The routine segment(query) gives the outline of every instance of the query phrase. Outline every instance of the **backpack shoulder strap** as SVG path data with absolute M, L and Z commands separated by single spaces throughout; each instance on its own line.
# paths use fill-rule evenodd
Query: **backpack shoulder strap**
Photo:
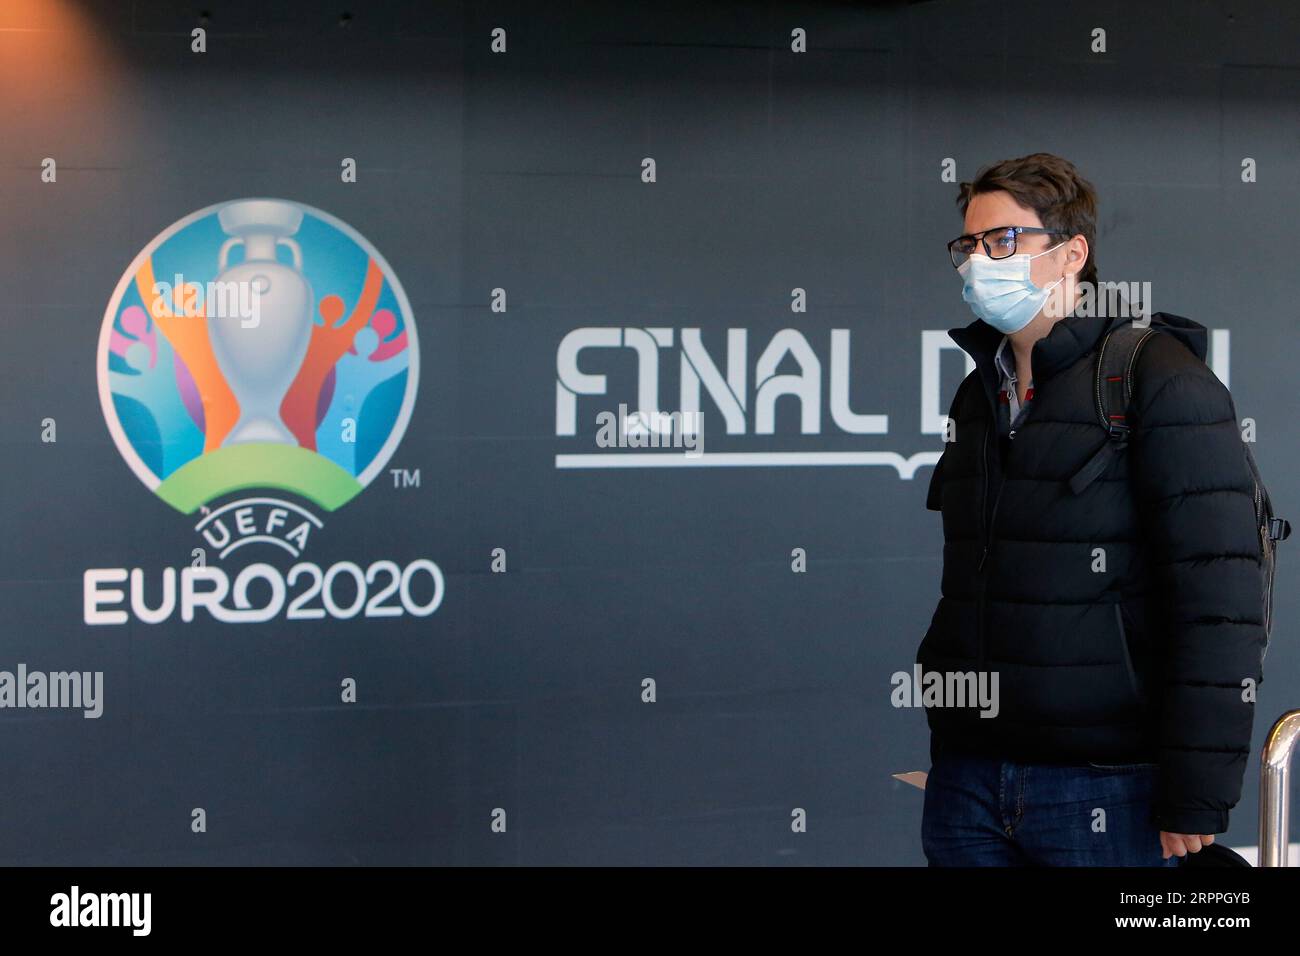
M 1108 440 L 1071 478 L 1069 484 L 1073 493 L 1079 494 L 1106 471 L 1114 457 L 1126 449 L 1130 427 L 1128 418 L 1134 387 L 1134 371 L 1140 349 L 1158 328 L 1154 326 L 1137 326 L 1129 321 L 1115 327 L 1104 336 L 1098 348 L 1094 372 L 1094 395 L 1098 422 L 1107 432 Z

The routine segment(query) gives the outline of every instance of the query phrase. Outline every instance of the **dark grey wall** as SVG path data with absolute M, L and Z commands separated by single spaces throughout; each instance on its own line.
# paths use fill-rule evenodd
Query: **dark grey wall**
M 582 370 L 609 376 L 606 396 L 578 399 L 578 435 L 556 435 L 557 348 L 575 328 L 671 327 L 674 346 L 660 350 L 664 405 L 675 409 L 681 329 L 698 328 L 717 357 L 729 327 L 749 330 L 747 434 L 728 435 L 705 397 L 708 452 L 876 451 L 937 454 L 940 439 L 920 429 L 921 334 L 971 321 L 942 246 L 961 226 L 940 166 L 950 156 L 963 180 L 985 162 L 1042 149 L 1070 156 L 1101 191 L 1101 277 L 1151 281 L 1156 306 L 1231 332 L 1231 385 L 1239 413 L 1259 421 L 1257 456 L 1282 514 L 1297 514 L 1295 231 L 1300 205 L 1300 14 L 1271 3 L 932 3 L 878 8 L 841 4 L 488 4 L 356 3 L 344 29 L 339 2 L 9 3 L 0 14 L 0 288 L 4 288 L 0 594 L 7 612 L 0 668 L 104 671 L 104 715 L 0 710 L 0 863 L 463 863 L 920 864 L 921 793 L 889 775 L 929 766 L 924 713 L 890 706 L 890 674 L 909 668 L 938 596 L 941 527 L 923 505 L 928 466 L 906 481 L 889 466 L 557 469 L 556 454 L 595 453 L 595 414 L 637 400 L 632 351 L 585 352 Z M 405 286 L 420 334 L 421 387 L 412 423 L 391 465 L 421 471 L 419 490 L 380 481 L 329 519 L 311 561 L 433 558 L 446 574 L 446 599 L 433 617 L 233 626 L 209 621 L 91 628 L 81 621 L 85 569 L 183 567 L 196 543 L 191 522 L 154 498 L 128 470 L 108 436 L 96 393 L 95 350 L 105 305 L 129 261 L 164 227 L 202 206 L 243 196 L 278 196 L 320 207 L 354 226 L 381 250 Z M 801 434 L 797 401 L 779 400 L 775 435 L 754 435 L 755 362 L 776 331 L 797 328 L 822 363 L 821 433 Z M 1257 746 L 1275 715 L 1300 704 L 1296 587 L 1300 559 L 1284 551 L 1277 588 L 1277 629 L 1256 719 Z M 847 435 L 830 420 L 830 330 L 852 330 L 852 409 L 889 415 L 887 435 Z M 1226 843 L 1255 843 L 1257 756 Z M 942 409 L 963 373 L 960 354 L 943 358 Z M 189 52 L 198 8 L 210 11 L 207 53 Z M 358 159 L 358 182 L 339 182 L 342 157 Z M 358 703 L 339 702 L 342 678 L 357 679 Z M 1089 52 L 1092 28 L 1107 30 L 1107 54 Z M 1242 157 L 1258 161 L 1258 183 L 1241 183 Z M 490 30 L 507 30 L 508 53 L 490 52 Z M 808 833 L 790 833 L 792 809 L 808 811 Z M 808 53 L 789 52 L 793 28 L 807 30 Z M 42 158 L 58 160 L 57 183 L 41 183 Z M 808 312 L 790 312 L 794 287 L 807 290 Z M 190 832 L 193 808 L 207 810 L 207 833 Z M 507 573 L 490 572 L 492 549 L 506 549 Z M 807 549 L 807 573 L 791 572 L 792 549 Z M 640 181 L 645 156 L 657 160 L 657 183 Z M 493 808 L 507 811 L 506 833 L 490 831 Z M 496 287 L 509 295 L 504 315 L 488 307 Z M 657 682 L 657 703 L 641 702 L 643 679 Z M 39 440 L 45 418 L 57 421 L 57 442 Z

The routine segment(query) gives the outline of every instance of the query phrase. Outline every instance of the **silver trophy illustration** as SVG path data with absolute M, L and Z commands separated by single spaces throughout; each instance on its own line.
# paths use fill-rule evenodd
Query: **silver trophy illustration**
M 303 212 L 292 204 L 273 200 L 247 200 L 231 203 L 219 211 L 218 219 L 223 231 L 231 237 L 220 247 L 218 283 L 248 283 L 256 297 L 259 319 L 254 325 L 226 317 L 208 316 L 209 337 L 218 364 L 238 402 L 241 415 L 222 446 L 253 442 L 297 444 L 297 439 L 280 418 L 279 407 L 296 376 L 308 348 L 312 327 L 313 290 L 302 272 L 302 252 L 293 238 L 302 223 Z M 294 268 L 277 261 L 277 250 L 282 244 L 291 250 Z M 243 244 L 243 260 L 237 265 L 227 266 L 231 248 Z

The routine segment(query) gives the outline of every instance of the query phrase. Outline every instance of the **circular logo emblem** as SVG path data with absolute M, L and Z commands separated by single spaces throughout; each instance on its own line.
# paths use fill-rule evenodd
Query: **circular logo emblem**
M 120 280 L 106 310 L 98 343 L 97 372 L 102 413 L 119 451 L 140 480 L 166 502 L 186 514 L 227 493 L 254 487 L 293 492 L 331 512 L 352 498 L 381 472 L 403 437 L 412 411 L 418 383 L 418 342 L 408 300 L 396 276 L 378 251 L 349 225 L 313 207 L 280 199 L 246 199 L 217 204 L 190 214 L 163 231 L 138 254 Z

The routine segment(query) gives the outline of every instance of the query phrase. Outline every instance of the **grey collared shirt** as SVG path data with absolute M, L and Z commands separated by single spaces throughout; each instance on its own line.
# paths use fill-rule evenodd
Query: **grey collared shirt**
M 1009 337 L 1004 335 L 995 355 L 995 364 L 1000 376 L 1000 387 L 1007 396 L 1006 413 L 1001 412 L 1004 403 L 999 402 L 999 430 L 1002 435 L 1007 436 L 1019 427 L 1032 402 L 1032 392 L 1029 396 L 1023 406 L 1019 402 L 1014 354 L 1007 349 Z M 1031 389 L 1032 378 L 1026 388 Z

